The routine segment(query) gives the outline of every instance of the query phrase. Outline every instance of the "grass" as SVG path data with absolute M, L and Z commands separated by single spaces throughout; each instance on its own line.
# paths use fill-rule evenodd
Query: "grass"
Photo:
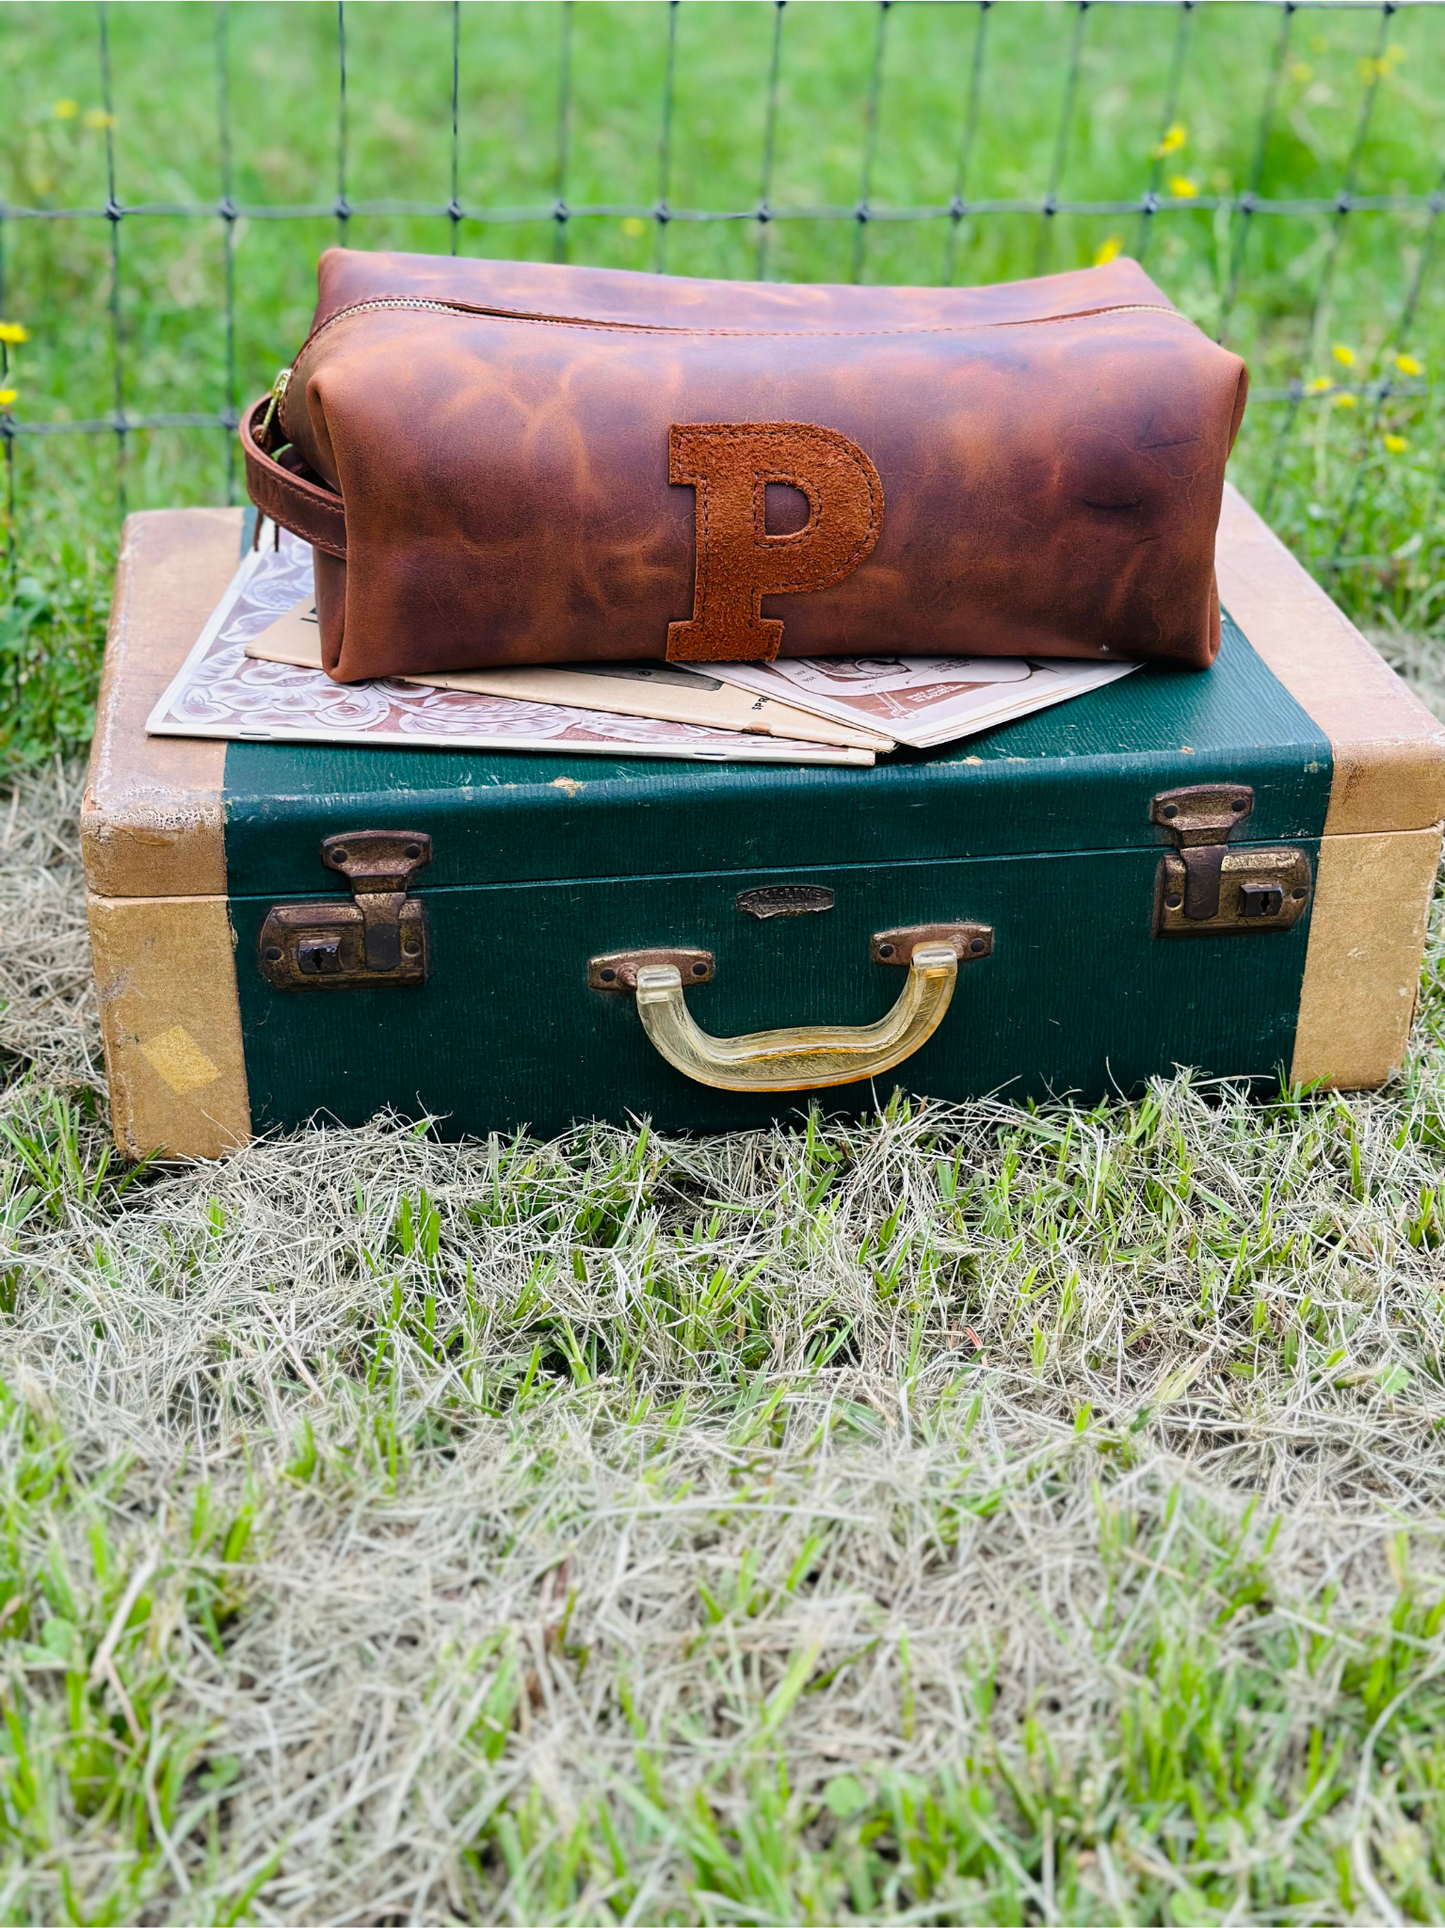
M 1022 0 L 987 14 L 977 122 L 968 114 L 979 14 L 973 6 L 896 5 L 887 13 L 875 120 L 867 110 L 880 43 L 876 10 L 824 0 L 784 16 L 769 201 L 785 219 L 666 224 L 615 210 L 658 201 L 669 9 L 610 0 L 606 4 L 466 6 L 460 17 L 457 161 L 462 252 L 543 256 L 707 275 L 980 282 L 1084 264 L 1113 249 L 1137 251 L 1175 300 L 1245 353 L 1260 391 L 1299 378 L 1328 385 L 1299 404 L 1255 403 L 1233 473 L 1360 621 L 1437 635 L 1445 621 L 1445 559 L 1439 510 L 1440 403 L 1431 384 L 1445 347 L 1436 214 L 1255 215 L 1193 205 L 1254 184 L 1262 111 L 1279 72 L 1258 189 L 1272 200 L 1332 199 L 1348 177 L 1360 195 L 1432 192 L 1445 136 L 1445 14 L 1437 7 L 1295 13 L 1285 42 L 1276 8 L 1211 5 L 1193 10 L 1183 42 L 1175 9 L 1095 5 L 1084 18 L 1077 83 L 1060 147 L 1076 13 L 1046 0 Z M 7 111 L 0 128 L 0 203 L 43 209 L 104 206 L 109 142 L 123 204 L 215 204 L 226 186 L 240 205 L 330 205 L 337 192 L 336 10 L 319 0 L 231 9 L 143 0 L 107 14 L 114 122 L 107 128 L 94 15 L 79 8 L 0 0 Z M 52 425 L 110 416 L 118 378 L 131 411 L 216 410 L 260 392 L 306 332 L 316 252 L 338 238 L 335 219 L 240 219 L 233 228 L 235 394 L 228 390 L 225 223 L 159 213 L 128 216 L 119 226 L 115 286 L 106 220 L 0 220 L 0 313 L 29 331 L 8 353 L 16 419 Z M 18 437 L 15 444 L 17 592 L 0 615 L 0 663 L 18 697 L 0 710 L 0 760 L 27 768 L 84 745 L 120 507 L 233 499 L 239 486 L 228 436 L 192 426 L 132 433 L 119 464 L 113 435 Z M 347 17 L 347 194 L 352 202 L 450 200 L 452 10 L 440 0 L 355 6 Z M 751 209 L 762 191 L 774 9 L 753 0 L 679 10 L 665 196 L 674 209 Z M 1167 204 L 1157 216 L 994 214 L 897 222 L 888 211 L 987 198 L 1042 198 L 1055 176 L 1065 199 L 1134 199 L 1152 184 Z M 446 218 L 396 212 L 352 217 L 350 245 L 445 250 L 453 238 Z M 221 149 L 217 71 L 223 49 L 231 104 L 229 161 Z M 821 220 L 798 210 L 855 207 L 865 186 L 874 221 Z M 563 31 L 569 36 L 565 165 L 558 158 Z M 1347 386 L 1387 375 L 1404 386 L 1381 405 Z M 569 205 L 613 208 L 558 226 L 548 213 L 560 190 Z
M 16 791 L 0 852 L 0 1045 L 12 1062 L 0 1109 L 0 1897 L 7 1920 L 257 1920 L 1129 1922 L 1435 1920 L 1445 1911 L 1445 1357 L 1445 945 L 1432 945 L 1410 1061 L 1391 1091 L 1358 1097 L 1289 1093 L 1263 1104 L 1177 1077 L 1132 1104 L 1040 1111 L 895 1102 L 871 1124 L 813 1119 L 699 1143 L 610 1129 L 448 1146 L 401 1122 L 299 1134 L 208 1167 L 118 1167 L 104 1132 L 68 781 L 61 769 Z
M 1286 1092 L 1264 1104 L 1181 1077 L 1094 1112 L 893 1102 L 880 1118 L 691 1142 L 609 1130 L 448 1146 L 395 1119 L 268 1142 L 215 1166 L 123 1168 L 109 1153 L 73 820 L 114 547 L 117 476 L 109 437 L 17 442 L 18 564 L 0 611 L 0 758 L 16 776 L 0 829 L 0 1906 L 13 1921 L 1356 1922 L 1445 1916 L 1445 1363 L 1445 939 L 1432 941 L 1409 1062 L 1391 1090 L 1361 1098 Z M 1429 394 L 1343 408 L 1331 390 L 1301 406 L 1278 470 L 1276 521 L 1443 714 L 1439 403 Z M 1407 351 L 1433 375 L 1443 323 L 1427 277 L 1412 333 L 1400 322 L 1430 225 L 1364 214 L 1344 223 L 1328 299 L 1316 305 L 1332 224 L 1306 216 L 1253 223 L 1232 331 L 1261 381 L 1378 373 Z M 239 8 L 230 25 L 236 198 L 287 204 L 334 193 L 334 11 L 306 4 Z M 118 185 L 127 202 L 215 197 L 214 13 L 146 3 L 110 11 Z M 91 15 L 0 1 L 0 197 L 40 207 L 105 199 Z M 450 11 L 426 4 L 348 9 L 351 195 L 449 195 Z M 9 365 L 26 420 L 75 420 L 111 407 L 104 224 L 5 222 L 5 312 L 30 330 Z M 469 205 L 541 205 L 555 193 L 557 9 L 495 6 L 462 14 L 462 192 Z M 150 410 L 224 405 L 220 226 L 153 215 L 121 224 L 126 397 Z M 746 207 L 756 200 L 772 11 L 721 5 L 679 12 L 672 203 Z M 606 5 L 574 11 L 568 198 L 651 203 L 666 48 L 663 9 Z M 773 200 L 850 204 L 859 192 L 877 15 L 824 3 L 787 12 Z M 948 199 L 956 186 L 974 11 L 899 7 L 890 14 L 871 198 L 894 207 Z M 1177 26 L 1172 10 L 1093 8 L 1088 15 L 1064 192 L 1103 199 L 1148 183 Z M 1042 193 L 1051 165 L 1073 15 L 1029 4 L 994 10 L 970 194 Z M 1298 14 L 1262 189 L 1281 198 L 1335 192 L 1350 148 L 1378 16 Z M 868 279 L 981 280 L 1073 264 L 1140 234 L 1110 217 L 987 216 L 949 223 L 870 224 L 859 269 Z M 1211 193 L 1245 183 L 1279 15 L 1199 8 L 1177 106 L 1189 175 Z M 1358 186 L 1427 191 L 1443 131 L 1438 8 L 1390 20 Z M 236 226 L 238 386 L 257 390 L 305 329 L 312 258 L 332 222 Z M 1238 233 L 1227 215 L 1175 209 L 1146 237 L 1150 269 L 1206 326 L 1218 326 Z M 187 429 L 130 436 L 125 481 L 131 504 L 225 499 L 220 435 Z M 796 219 L 768 231 L 768 273 L 848 278 L 854 227 Z M 755 226 L 677 224 L 665 231 L 666 266 L 711 275 L 758 271 Z M 657 227 L 615 215 L 569 224 L 571 258 L 656 266 Z M 469 251 L 551 253 L 554 223 L 463 224 Z M 356 245 L 445 246 L 445 224 L 402 215 L 353 220 Z M 1236 472 L 1257 495 L 1270 480 L 1279 409 L 1253 409 Z

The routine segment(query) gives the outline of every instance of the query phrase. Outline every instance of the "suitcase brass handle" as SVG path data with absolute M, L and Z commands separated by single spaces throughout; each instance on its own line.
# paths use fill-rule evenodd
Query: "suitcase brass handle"
M 759 1092 L 801 1090 L 854 1083 L 889 1070 L 918 1050 L 939 1027 L 952 999 L 960 956 L 983 955 L 992 948 L 992 933 L 977 935 L 984 927 L 973 926 L 946 942 L 910 942 L 913 933 L 883 934 L 905 940 L 894 945 L 874 943 L 876 961 L 906 963 L 909 975 L 898 1000 L 884 1018 L 868 1026 L 797 1026 L 727 1038 L 714 1037 L 698 1027 L 685 1003 L 683 963 L 694 982 L 712 977 L 712 959 L 706 952 L 653 953 L 620 953 L 592 960 L 588 978 L 598 989 L 635 989 L 638 1011 L 646 1033 L 660 1055 L 690 1078 L 715 1088 Z
M 825 1025 L 788 1027 L 729 1038 L 718 1038 L 701 1030 L 686 1007 L 680 970 L 674 964 L 643 966 L 638 970 L 636 995 L 639 1014 L 651 1043 L 668 1062 L 695 1081 L 721 1089 L 757 1091 L 801 1090 L 854 1083 L 891 1069 L 919 1049 L 936 1030 L 949 1008 L 957 978 L 958 958 L 950 945 L 927 945 L 913 951 L 904 988 L 889 1014 L 874 1024 L 858 1027 Z

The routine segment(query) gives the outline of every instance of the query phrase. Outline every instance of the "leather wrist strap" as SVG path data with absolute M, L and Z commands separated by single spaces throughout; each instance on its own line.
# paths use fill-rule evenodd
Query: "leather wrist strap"
M 260 429 L 272 397 L 264 393 L 244 414 L 239 427 L 250 499 L 264 515 L 328 554 L 343 560 L 347 553 L 345 513 L 342 498 L 333 490 L 309 476 L 269 453 L 260 439 Z

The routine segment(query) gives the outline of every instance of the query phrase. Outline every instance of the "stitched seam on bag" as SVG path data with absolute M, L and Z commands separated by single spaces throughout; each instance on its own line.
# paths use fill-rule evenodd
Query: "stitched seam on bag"
M 294 493 L 298 499 L 306 502 L 324 514 L 333 509 L 339 514 L 344 512 L 344 500 L 338 492 L 323 489 L 296 475 L 270 457 L 262 456 L 261 461 L 256 464 L 258 472 L 286 493 Z
M 314 545 L 339 558 L 346 556 L 345 504 L 341 495 L 295 474 L 259 445 L 254 434 L 255 405 L 243 421 L 243 448 L 248 476 L 248 493 L 265 495 L 275 519 Z
M 272 513 L 272 519 L 292 529 L 293 533 L 342 560 L 346 554 L 345 546 L 337 548 L 335 535 L 329 530 L 313 526 L 307 517 L 288 510 L 286 504 L 275 505 L 282 513 Z
M 337 310 L 313 329 L 297 352 L 293 368 L 324 331 L 342 320 L 364 313 L 397 311 L 444 313 L 595 331 L 723 338 L 847 339 L 971 332 L 1014 326 L 1032 326 L 1130 312 L 1160 313 L 1199 326 L 1175 307 L 1147 303 L 1113 304 L 1055 315 L 1011 317 L 990 321 L 924 324 L 853 329 L 705 327 L 553 315 L 417 297 L 378 297 Z
M 760 429 L 804 428 L 842 445 L 852 461 L 855 444 L 839 432 L 817 424 L 788 423 L 745 425 L 687 424 L 691 428 L 705 427 L 720 439 L 735 441 L 756 435 Z M 873 481 L 867 470 L 855 462 L 863 476 L 869 492 L 869 519 L 867 527 L 844 566 L 824 586 L 831 586 L 851 572 L 875 545 L 881 516 Z M 807 593 L 814 585 L 796 583 L 771 587 L 765 591 L 754 591 L 754 601 L 759 605 L 764 594 Z M 703 486 L 704 558 L 711 555 L 709 536 L 710 491 Z M 774 541 L 792 538 L 768 538 Z M 800 536 L 810 531 L 795 532 Z
M 338 492 L 323 488 L 304 479 L 260 451 L 253 454 L 247 450 L 247 468 L 259 478 L 301 501 L 306 502 L 324 514 L 332 510 L 339 514 L 344 513 L 344 499 Z
M 881 518 L 881 508 L 873 477 L 855 458 L 856 443 L 840 432 L 817 424 L 794 422 L 751 424 L 686 424 L 687 428 L 706 428 L 716 439 L 734 442 L 755 437 L 761 432 L 805 429 L 839 446 L 862 475 L 869 494 L 869 517 L 867 527 L 856 543 L 852 554 L 828 583 L 817 587 L 832 586 L 857 567 L 875 545 Z M 756 593 L 759 603 L 763 594 L 807 593 L 816 585 L 795 583 L 775 586 Z M 796 539 L 809 531 L 800 531 L 789 537 L 766 537 L 774 543 Z M 704 490 L 704 521 L 706 529 L 708 491 Z
M 269 509 L 274 519 L 315 545 L 341 558 L 346 554 L 344 512 L 339 500 L 334 511 L 329 504 L 309 501 L 305 496 L 295 497 L 283 484 L 278 486 L 275 473 L 260 470 L 254 477 L 256 486 L 250 493 L 266 498 L 256 506 Z M 277 472 L 284 477 L 288 473 L 276 466 Z
M 801 541 L 816 528 L 821 517 L 821 499 L 811 483 L 803 476 L 774 471 L 757 471 L 754 482 L 761 485 L 761 496 L 755 506 L 755 539 L 776 544 Z M 809 520 L 801 529 L 775 534 L 770 533 L 766 526 L 766 488 L 772 485 L 789 486 L 804 496 L 809 505 Z
M 299 519 L 303 516 L 314 519 L 318 526 L 326 526 L 333 521 L 344 521 L 344 505 L 339 497 L 332 501 L 316 499 L 304 491 L 304 487 L 289 488 L 286 471 L 258 469 L 254 476 L 258 488 L 273 498 L 286 503 L 289 512 Z
M 872 550 L 882 527 L 882 484 L 867 453 L 842 432 L 812 422 L 674 423 L 670 437 L 669 480 L 694 487 L 696 496 L 695 579 L 693 615 L 668 626 L 667 661 L 772 660 L 782 640 L 783 619 L 761 615 L 764 596 L 808 593 L 832 587 L 847 577 Z M 801 435 L 829 445 L 865 483 L 866 510 L 850 553 L 835 556 L 826 575 L 789 573 L 784 581 L 757 581 L 756 567 L 744 577 L 749 595 L 745 617 L 736 607 L 726 572 L 719 589 L 717 544 L 713 526 L 713 485 L 727 483 L 708 456 L 732 445 L 762 443 L 761 457 L 771 453 L 768 443 L 785 445 L 778 451 L 786 461 L 788 440 Z M 819 481 L 760 463 L 748 473 L 754 493 L 751 516 L 752 545 L 774 564 L 790 542 L 798 542 L 797 561 L 812 561 L 804 537 L 815 534 L 825 514 L 830 491 Z M 801 489 L 810 503 L 810 521 L 806 529 L 769 537 L 765 524 L 767 482 L 777 479 Z M 771 650 L 745 650 L 733 625 L 739 621 L 755 642 L 759 628 L 773 639 Z M 702 438 L 689 460 L 679 445 L 683 437 Z M 681 646 L 687 631 L 689 647 Z M 719 606 L 726 599 L 728 614 Z
M 730 339 L 856 339 L 905 337 L 973 332 L 1016 326 L 1033 326 L 1120 313 L 1143 312 L 1163 314 L 1199 326 L 1175 307 L 1144 303 L 1111 304 L 1049 316 L 1007 318 L 991 321 L 927 324 L 861 329 L 809 329 L 698 327 L 559 316 L 415 296 L 378 296 L 337 310 L 313 327 L 293 359 L 292 374 L 314 342 L 333 324 L 361 314 L 386 311 L 443 313 L 597 332 Z M 286 403 L 299 385 L 293 379 L 279 401 L 276 421 L 285 430 Z

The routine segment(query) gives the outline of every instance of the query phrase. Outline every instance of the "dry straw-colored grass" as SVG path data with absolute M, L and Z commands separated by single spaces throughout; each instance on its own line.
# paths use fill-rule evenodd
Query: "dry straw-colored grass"
M 869 1126 L 815 1125 L 694 1143 L 596 1128 L 565 1142 L 446 1145 L 396 1122 L 302 1134 L 199 1168 L 107 1169 L 67 779 L 27 786 L 9 811 L 0 881 L 0 1042 L 21 1064 L 0 1104 L 4 1177 L 0 1808 L 6 1828 L 0 1907 L 7 1919 L 367 1921 L 500 1920 L 1384 1920 L 1445 1914 L 1444 1380 L 1441 1345 L 1445 997 L 1431 974 L 1409 1069 L 1386 1094 L 1257 1102 L 1181 1078 L 1096 1114 L 898 1104 Z

